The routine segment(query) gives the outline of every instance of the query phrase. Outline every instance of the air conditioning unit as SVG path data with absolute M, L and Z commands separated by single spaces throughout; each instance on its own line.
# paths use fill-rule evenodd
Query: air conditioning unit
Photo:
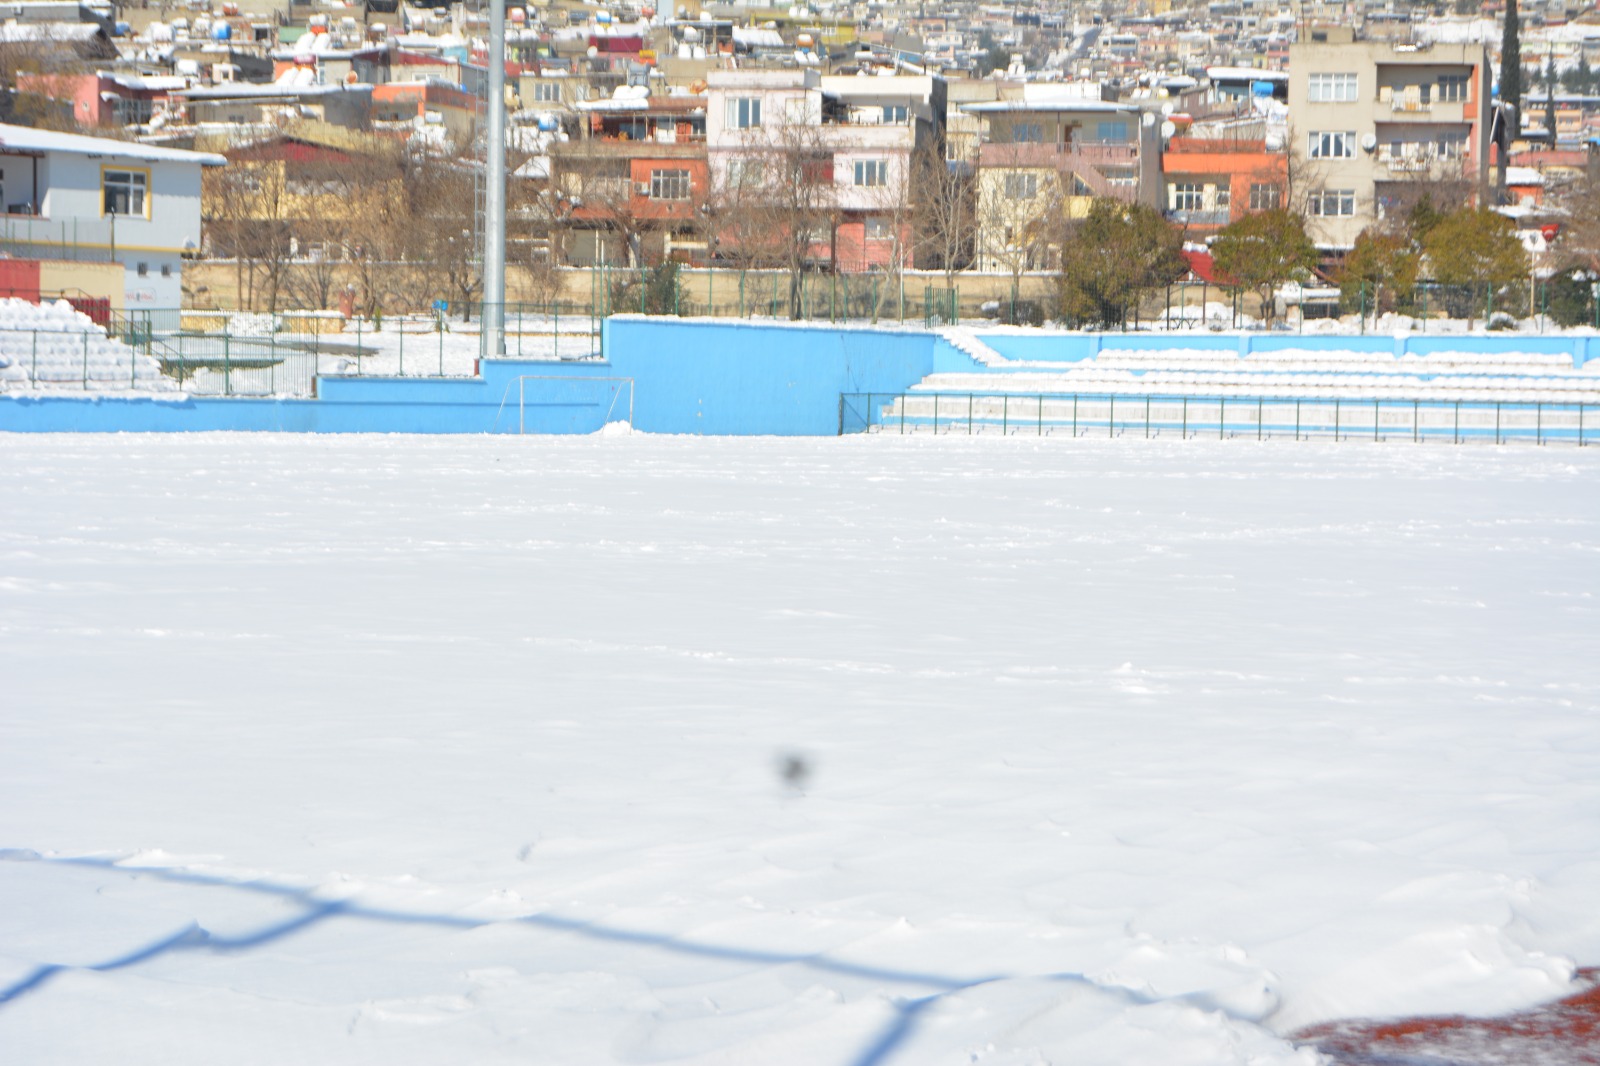
M 635 189 L 636 195 L 643 197 L 649 197 L 651 194 L 651 187 L 649 183 L 645 182 L 640 182 L 635 184 Z

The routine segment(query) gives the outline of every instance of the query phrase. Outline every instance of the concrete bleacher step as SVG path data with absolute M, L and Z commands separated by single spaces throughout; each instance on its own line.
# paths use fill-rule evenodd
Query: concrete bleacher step
M 873 403 L 866 431 L 913 434 L 1029 435 L 1090 437 L 1297 438 L 1529 441 L 1591 443 L 1600 429 L 1600 406 L 1453 401 L 1399 402 L 1377 398 L 1360 401 L 1341 398 L 1271 399 L 1087 395 L 974 394 L 914 392 Z
M 1391 365 L 1381 370 L 1316 371 L 1260 369 L 1235 359 L 1228 370 L 1153 367 L 1142 370 L 1103 365 L 1097 360 L 1047 371 L 1025 369 L 999 373 L 951 372 L 932 374 L 914 386 L 912 392 L 1044 394 L 1103 393 L 1134 395 L 1317 399 L 1454 400 L 1515 402 L 1600 403 L 1600 374 L 1572 371 L 1540 373 L 1418 373 L 1415 368 Z
M 40 303 L 16 299 L 0 299 L 0 390 L 17 391 L 45 389 L 110 392 L 133 390 L 143 392 L 176 390 L 177 384 L 163 375 L 158 361 L 107 335 L 104 329 L 63 301 Z

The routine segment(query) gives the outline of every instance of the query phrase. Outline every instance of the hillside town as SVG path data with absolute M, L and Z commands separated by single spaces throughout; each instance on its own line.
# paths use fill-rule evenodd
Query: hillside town
M 1125 325 L 1150 290 L 1182 280 L 1236 291 L 1269 321 L 1287 286 L 1336 310 L 1398 307 L 1420 276 L 1469 287 L 1565 278 L 1575 321 L 1591 315 L 1600 250 L 1600 15 L 1588 1 L 1544 2 L 1501 4 L 1223 0 L 1119 5 L 1029 0 L 1007 3 L 814 3 L 792 6 L 545 3 L 505 8 L 506 299 L 593 298 L 596 271 L 634 271 L 639 309 L 653 310 L 652 271 L 724 271 L 724 300 L 757 275 L 774 313 L 804 315 L 808 280 L 827 274 L 858 292 L 957 287 L 1005 320 Z M 103 293 L 113 307 L 335 310 L 368 317 L 481 302 L 489 73 L 484 3 L 422 9 L 398 0 L 252 7 L 249 2 L 123 5 L 97 0 L 31 0 L 9 5 L 0 32 L 0 288 L 11 294 Z

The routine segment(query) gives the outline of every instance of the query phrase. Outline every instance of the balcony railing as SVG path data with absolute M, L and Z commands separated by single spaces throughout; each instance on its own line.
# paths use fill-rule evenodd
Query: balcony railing
M 662 142 L 648 139 L 632 140 L 591 138 L 569 141 L 552 146 L 552 154 L 558 157 L 577 158 L 704 158 L 707 148 L 704 135 L 696 135 L 671 142 Z
M 1209 210 L 1172 210 L 1168 212 L 1168 217 L 1172 220 L 1184 225 L 1208 226 L 1213 225 L 1220 226 L 1227 225 L 1230 220 L 1230 212 L 1228 208 L 1220 208 Z
M 1065 144 L 1030 142 L 991 143 L 980 144 L 980 165 L 999 166 L 1033 166 L 1067 168 L 1075 161 L 1094 165 L 1130 165 L 1138 160 L 1137 146 L 1126 144 L 1073 143 Z

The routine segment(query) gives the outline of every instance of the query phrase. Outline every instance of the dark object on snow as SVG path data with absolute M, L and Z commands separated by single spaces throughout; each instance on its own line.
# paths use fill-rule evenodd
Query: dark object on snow
M 797 791 L 803 790 L 812 770 L 809 760 L 804 755 L 794 752 L 780 754 L 777 763 L 779 776 L 787 786 Z

